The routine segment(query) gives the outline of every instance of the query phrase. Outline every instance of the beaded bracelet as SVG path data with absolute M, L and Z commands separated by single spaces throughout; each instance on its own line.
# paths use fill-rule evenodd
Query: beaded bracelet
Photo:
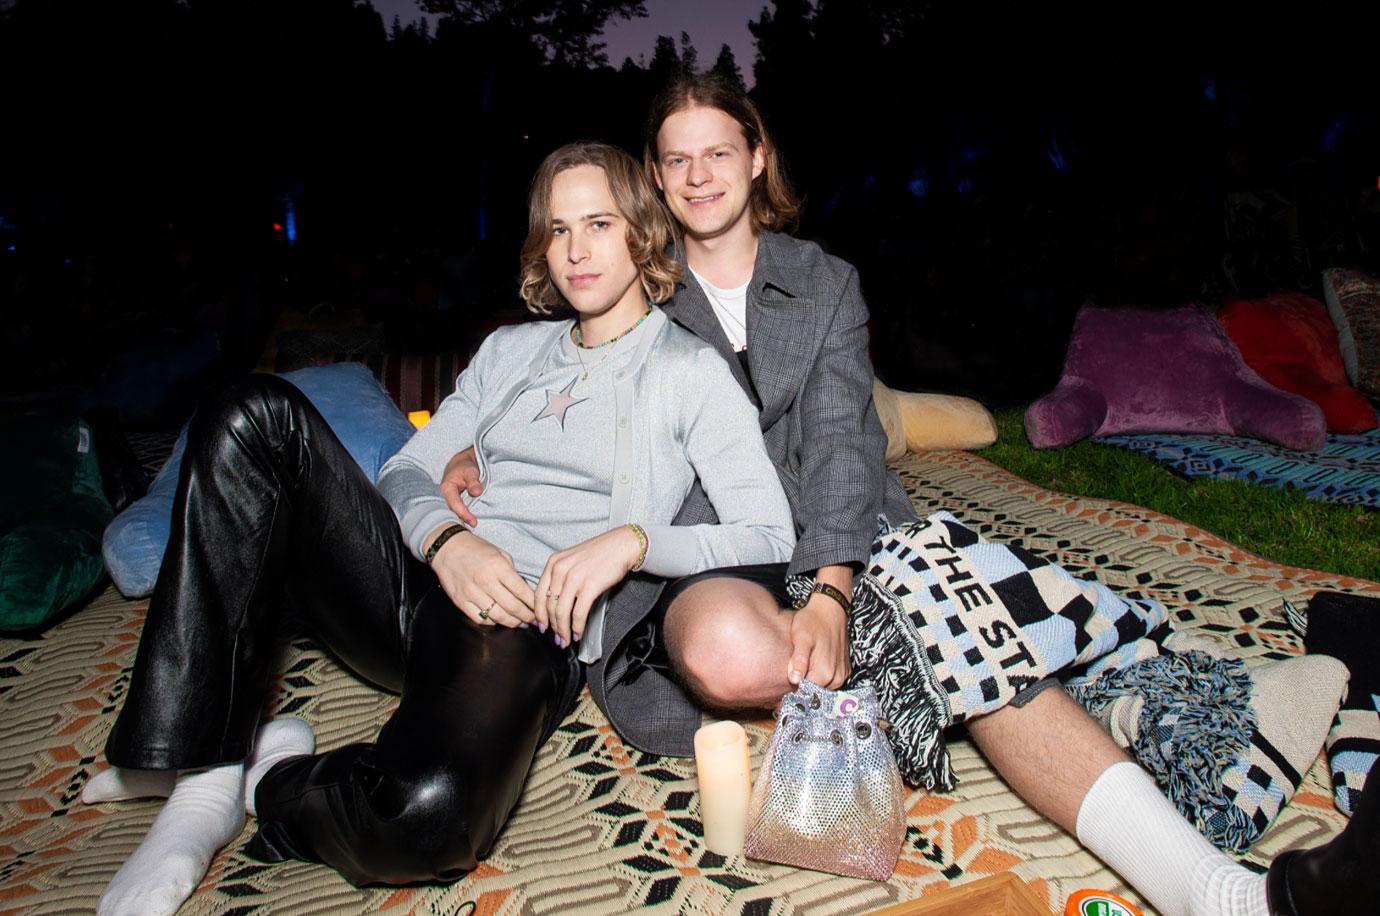
M 639 545 L 639 555 L 636 561 L 629 570 L 634 572 L 640 570 L 644 563 L 647 555 L 649 544 L 648 538 L 644 529 L 639 525 L 635 523 L 628 523 L 628 527 L 631 529 L 638 539 Z

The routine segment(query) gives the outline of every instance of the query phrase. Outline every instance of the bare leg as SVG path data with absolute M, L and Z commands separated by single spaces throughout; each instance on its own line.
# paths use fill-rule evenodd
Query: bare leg
M 791 649 L 791 619 L 794 612 L 782 609 L 766 588 L 740 579 L 720 578 L 696 582 L 675 598 L 666 611 L 665 642 L 673 667 L 703 705 L 721 709 L 763 709 L 773 707 L 781 696 L 793 689 L 787 678 Z
M 1109 734 L 1061 689 L 1044 690 L 1023 707 L 1009 706 L 968 722 L 969 734 L 992 766 L 1029 805 L 1071 834 L 1076 833 L 1079 809 L 1090 788 L 1108 767 L 1120 762 L 1130 762 L 1130 758 L 1114 743 Z
M 1205 840 L 1168 800 L 1151 778 L 1116 745 L 1109 734 L 1061 689 L 1046 689 L 1023 707 L 1009 706 L 968 722 L 969 732 L 992 766 L 1029 805 L 1074 836 L 1166 914 L 1255 916 L 1266 911 L 1264 880 L 1235 863 Z

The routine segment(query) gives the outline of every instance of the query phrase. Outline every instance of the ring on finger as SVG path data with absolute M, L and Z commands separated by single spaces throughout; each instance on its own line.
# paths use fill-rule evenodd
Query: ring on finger
M 493 599 L 488 607 L 480 611 L 478 615 L 481 620 L 485 620 L 489 619 L 489 615 L 492 610 L 496 606 L 497 600 Z

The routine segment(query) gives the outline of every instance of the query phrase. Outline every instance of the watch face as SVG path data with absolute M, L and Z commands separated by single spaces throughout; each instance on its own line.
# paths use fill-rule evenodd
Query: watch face
M 804 608 L 813 594 L 813 591 L 795 598 L 792 602 L 793 609 L 799 610 Z

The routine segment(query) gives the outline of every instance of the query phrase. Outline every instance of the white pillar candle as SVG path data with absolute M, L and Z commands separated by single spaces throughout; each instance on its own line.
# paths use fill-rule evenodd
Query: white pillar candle
M 751 792 L 751 774 L 747 734 L 738 722 L 722 721 L 700 728 L 695 735 L 695 752 L 705 847 L 723 856 L 731 856 L 741 852 L 744 844 L 747 814 Z

